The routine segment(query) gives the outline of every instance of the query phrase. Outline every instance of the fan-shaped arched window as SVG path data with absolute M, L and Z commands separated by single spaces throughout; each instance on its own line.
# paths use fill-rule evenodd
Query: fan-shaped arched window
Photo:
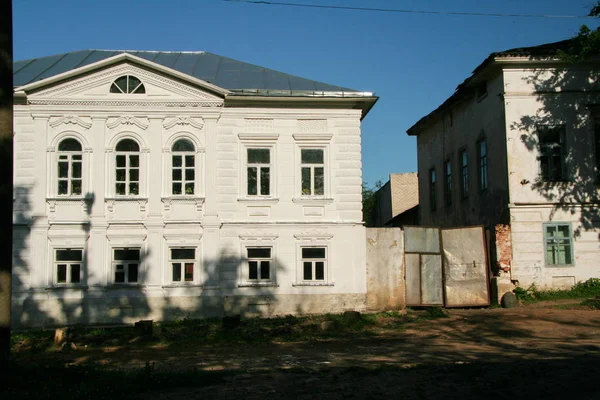
M 179 139 L 172 145 L 172 195 L 195 195 L 195 145 L 188 139 Z
M 125 75 L 116 79 L 112 84 L 110 90 L 111 93 L 136 94 L 145 94 L 145 88 L 143 84 L 139 79 L 134 76 L 129 75 Z
M 79 141 L 72 138 L 68 138 L 61 141 L 58 145 L 58 194 L 67 196 L 74 195 L 82 195 L 82 147 Z
M 116 146 L 116 168 L 115 191 L 117 195 L 139 195 L 140 175 L 140 158 L 139 153 L 140 149 L 138 143 L 131 139 L 121 139 Z

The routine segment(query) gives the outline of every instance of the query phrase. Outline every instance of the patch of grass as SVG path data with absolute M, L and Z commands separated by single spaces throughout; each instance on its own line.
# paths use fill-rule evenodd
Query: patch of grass
M 12 366 L 4 376 L 11 385 L 0 385 L 0 398 L 11 399 L 30 399 L 34 398 L 39 400 L 52 399 L 58 397 L 64 400 L 77 399 L 117 399 L 171 388 L 190 387 L 198 387 L 222 382 L 225 377 L 232 373 L 220 371 L 200 371 L 194 370 L 179 372 L 156 372 L 153 368 L 148 366 L 132 370 L 111 370 L 98 367 L 84 366 L 24 366 L 16 364 Z
M 592 299 L 587 299 L 581 302 L 581 305 L 585 306 L 593 310 L 600 310 L 600 298 L 596 298 Z
M 325 339 L 370 336 L 381 330 L 403 330 L 406 323 L 422 318 L 405 311 L 387 311 L 378 313 L 363 313 L 351 315 L 339 314 L 332 314 L 301 316 L 288 316 L 272 318 L 253 318 L 243 319 L 237 327 L 230 329 L 224 329 L 220 318 L 202 319 L 183 318 L 179 320 L 154 324 L 154 336 L 148 340 L 138 341 L 133 327 L 73 327 L 70 332 L 70 340 L 80 347 L 85 346 L 92 348 L 97 347 L 130 345 L 144 346 L 162 343 L 173 345 L 210 344 L 306 341 Z M 56 350 L 52 340 L 53 331 L 32 330 L 22 333 L 14 334 L 12 338 L 13 352 L 26 352 L 34 350 Z M 427 319 L 437 318 L 445 315 L 442 310 L 428 311 Z M 322 328 L 325 322 L 329 323 L 327 329 Z
M 575 285 L 570 289 L 545 290 L 541 290 L 533 284 L 527 289 L 518 287 L 513 291 L 521 302 L 528 303 L 536 301 L 549 300 L 578 299 L 590 297 L 600 296 L 600 278 L 591 278 L 586 281 L 580 282 Z
M 439 307 L 428 307 L 427 309 L 426 307 L 426 312 L 425 319 L 430 319 L 447 318 L 448 316 L 447 312 L 443 309 Z

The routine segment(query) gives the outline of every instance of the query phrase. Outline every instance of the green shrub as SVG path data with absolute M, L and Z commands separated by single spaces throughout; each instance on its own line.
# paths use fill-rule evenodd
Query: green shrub
M 521 302 L 527 303 L 535 301 L 546 300 L 574 299 L 590 297 L 600 296 L 600 278 L 591 278 L 585 281 L 579 282 L 570 289 L 560 289 L 540 290 L 533 284 L 527 289 L 520 287 L 515 288 L 514 293 Z

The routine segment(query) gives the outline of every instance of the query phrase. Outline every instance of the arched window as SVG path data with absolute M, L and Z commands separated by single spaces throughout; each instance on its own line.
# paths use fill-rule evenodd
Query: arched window
M 58 175 L 58 195 L 64 196 L 77 195 L 82 195 L 82 147 L 79 141 L 72 138 L 68 138 L 61 141 L 58 145 Z
M 195 145 L 188 139 L 179 139 L 172 145 L 172 195 L 195 195 Z
M 139 180 L 140 172 L 140 149 L 138 143 L 131 139 L 121 139 L 116 146 L 116 166 L 115 193 L 118 195 L 139 195 L 139 188 L 140 184 Z
M 129 75 L 125 75 L 116 79 L 112 84 L 110 90 L 111 93 L 134 94 L 145 94 L 145 88 L 143 84 L 139 79 L 134 76 Z

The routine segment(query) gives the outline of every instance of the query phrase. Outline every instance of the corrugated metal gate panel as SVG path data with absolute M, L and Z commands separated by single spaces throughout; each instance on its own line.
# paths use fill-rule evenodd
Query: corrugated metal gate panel
M 489 286 L 485 238 L 485 233 L 483 227 L 467 227 L 469 228 L 446 229 L 441 231 L 443 250 L 445 301 L 445 307 L 478 306 L 486 306 L 490 304 L 489 297 Z
M 421 295 L 422 305 L 443 305 L 443 292 L 442 281 L 443 277 L 442 270 L 442 259 L 441 255 L 425 254 L 421 256 L 421 285 L 422 291 Z
M 404 227 L 405 235 L 405 270 L 406 292 L 406 303 L 410 306 L 424 306 L 443 305 L 443 288 L 442 281 L 443 277 L 442 266 L 442 258 L 440 252 L 440 232 L 438 228 L 413 227 Z
M 483 227 L 471 227 L 441 230 L 438 228 L 412 227 L 404 227 L 405 257 L 406 305 L 411 306 L 431 306 L 436 305 L 449 307 L 472 306 L 484 306 L 489 305 L 489 292 L 487 259 L 486 255 L 485 232 Z

